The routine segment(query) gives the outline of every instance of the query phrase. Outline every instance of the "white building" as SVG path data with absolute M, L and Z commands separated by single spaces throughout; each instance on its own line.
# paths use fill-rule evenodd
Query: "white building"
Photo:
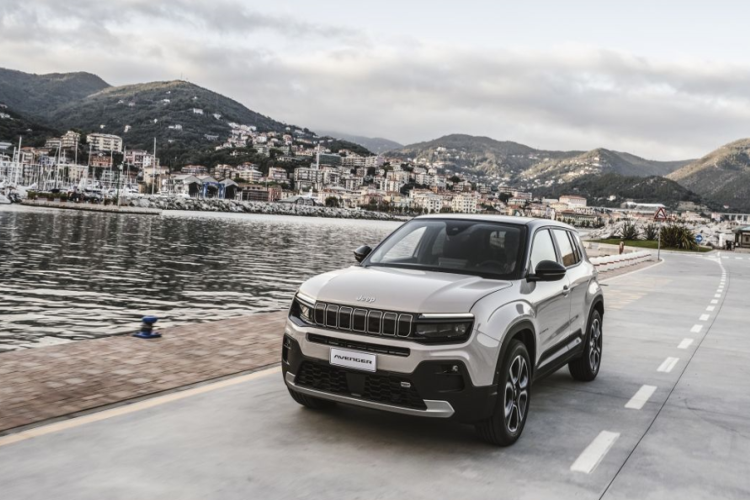
M 123 142 L 121 137 L 115 135 L 99 133 L 93 133 L 88 135 L 86 139 L 88 143 L 92 145 L 93 150 L 98 151 L 113 151 L 122 152 Z
M 572 208 L 583 207 L 587 207 L 587 199 L 584 197 L 569 195 L 564 195 L 559 198 L 560 203 L 564 203 L 568 205 L 568 206 Z
M 477 213 L 477 202 L 478 198 L 473 194 L 463 193 L 458 195 L 454 196 L 451 202 L 451 208 L 453 212 L 460 213 Z

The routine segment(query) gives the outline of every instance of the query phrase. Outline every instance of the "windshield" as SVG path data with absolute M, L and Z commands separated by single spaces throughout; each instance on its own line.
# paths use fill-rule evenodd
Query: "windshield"
M 369 256 L 363 265 L 397 267 L 464 274 L 470 274 L 499 279 L 516 279 L 522 265 L 521 258 L 523 226 L 480 221 L 445 219 L 416 219 L 404 225 L 395 232 Z

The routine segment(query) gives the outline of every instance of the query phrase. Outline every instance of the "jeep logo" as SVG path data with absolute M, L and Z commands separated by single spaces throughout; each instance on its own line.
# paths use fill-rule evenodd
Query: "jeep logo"
M 361 295 L 357 297 L 356 296 L 356 300 L 362 302 L 371 303 L 375 302 L 376 299 L 373 297 L 369 297 Z

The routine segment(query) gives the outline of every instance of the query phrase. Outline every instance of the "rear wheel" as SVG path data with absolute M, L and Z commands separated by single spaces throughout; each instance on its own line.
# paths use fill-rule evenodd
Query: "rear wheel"
M 603 326 L 601 314 L 595 308 L 592 312 L 589 320 L 583 353 L 579 358 L 572 360 L 569 364 L 569 371 L 574 379 L 580 381 L 593 381 L 597 376 L 601 365 L 603 349 Z
M 528 352 L 525 345 L 520 340 L 513 340 L 509 345 L 501 365 L 497 402 L 495 410 L 492 416 L 476 425 L 477 432 L 482 439 L 491 444 L 502 446 L 509 446 L 516 442 L 523 431 L 529 410 L 531 382 L 531 366 Z
M 337 404 L 335 402 L 314 397 L 299 393 L 289 388 L 289 393 L 294 400 L 301 405 L 313 410 L 322 410 L 329 409 L 335 406 Z

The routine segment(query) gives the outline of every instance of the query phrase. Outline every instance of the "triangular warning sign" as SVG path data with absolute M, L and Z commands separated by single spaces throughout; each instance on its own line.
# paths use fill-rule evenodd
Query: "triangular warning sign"
M 657 221 L 662 221 L 667 220 L 667 215 L 666 211 L 664 207 L 660 207 L 656 212 L 654 216 L 654 220 Z

